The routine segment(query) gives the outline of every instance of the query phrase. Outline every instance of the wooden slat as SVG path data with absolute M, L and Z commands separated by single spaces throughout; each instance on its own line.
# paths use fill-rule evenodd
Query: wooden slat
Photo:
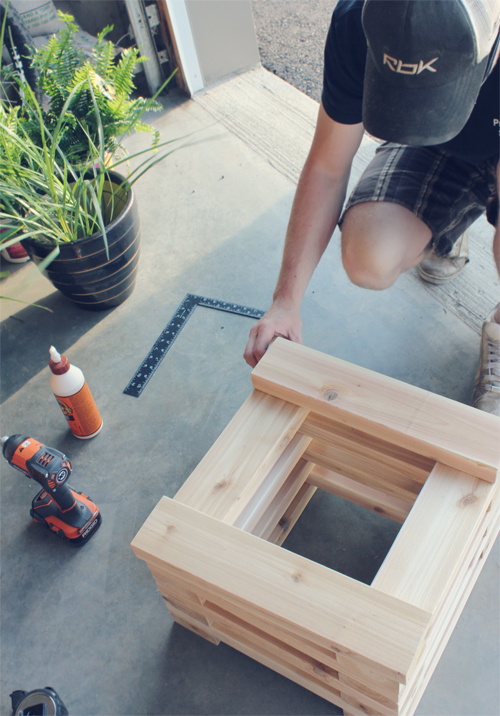
M 407 478 L 409 482 L 409 489 L 418 492 L 434 465 L 436 461 L 396 445 L 380 439 L 344 424 L 332 420 L 311 411 L 304 421 L 300 429 L 301 433 L 328 445 L 345 454 L 347 460 L 356 460 L 361 461 L 360 468 L 371 470 L 371 463 L 376 464 L 379 472 L 387 469 L 403 478 Z
M 342 682 L 345 678 L 347 682 L 351 681 L 360 684 L 360 692 L 363 693 L 367 690 L 372 691 L 379 694 L 387 699 L 389 703 L 398 703 L 399 697 L 399 690 L 405 687 L 392 680 L 382 677 L 379 673 L 360 663 L 354 659 L 344 655 L 340 655 L 337 659 L 337 666 Z
M 349 459 L 349 453 L 345 454 L 329 445 L 313 440 L 304 453 L 304 459 L 365 485 L 384 492 L 388 495 L 412 503 L 423 485 L 403 476 L 379 463 L 372 462 L 364 468 L 361 460 Z
M 263 480 L 236 519 L 231 523 L 236 527 L 252 532 L 260 520 L 268 510 L 269 506 L 277 495 L 298 462 L 311 441 L 309 437 L 296 434 L 287 446 L 267 475 Z
M 154 577 L 159 590 L 164 599 L 167 598 L 180 604 L 192 605 L 196 607 L 200 607 L 203 605 L 204 599 L 198 594 L 191 589 L 183 587 L 178 581 L 170 580 L 163 575 L 155 574 Z
M 402 499 L 367 486 L 317 465 L 308 477 L 308 483 L 360 506 L 382 515 L 399 523 L 403 523 L 411 510 L 415 498 L 408 497 Z
M 282 545 L 283 543 L 316 491 L 316 487 L 305 483 L 300 489 L 294 498 L 278 523 L 267 539 L 272 543 L 278 545 Z
M 138 556 L 155 565 L 171 565 L 225 593 L 246 601 L 251 611 L 271 615 L 275 621 L 321 645 L 352 655 L 387 672 L 393 678 L 404 681 L 408 670 L 419 648 L 431 615 L 374 589 L 242 531 L 224 524 L 184 505 L 164 497 L 153 511 L 133 541 L 132 547 Z
M 372 586 L 429 612 L 435 612 L 446 594 L 452 581 L 464 558 L 485 513 L 491 502 L 493 486 L 479 479 L 438 464 L 432 471 L 390 550 L 373 581 Z
M 500 463 L 500 421 L 498 417 L 346 362 L 278 337 L 252 372 L 252 382 L 255 388 L 286 401 L 309 409 L 324 416 L 389 442 L 490 482 L 495 482 Z
M 211 600 L 206 602 L 207 608 L 207 616 L 210 621 L 214 608 L 219 608 L 261 631 L 270 635 L 271 637 L 287 644 L 291 647 L 333 670 L 337 671 L 337 657 L 335 653 L 330 650 L 320 647 L 311 641 L 299 638 L 290 631 L 285 629 L 276 627 L 271 620 L 260 619 L 234 602 L 229 602 L 219 597 L 215 596 Z
M 175 622 L 184 627 L 192 631 L 197 635 L 202 637 L 215 645 L 219 644 L 221 640 L 217 633 L 215 633 L 213 629 L 204 625 L 200 620 L 189 615 L 184 612 L 173 607 L 172 606 L 169 610 Z
M 199 604 L 191 603 L 189 605 L 169 595 L 161 594 L 170 612 L 176 611 L 187 617 L 189 616 L 195 619 L 208 628 L 211 626 L 207 616 L 203 613 L 203 609 Z
M 177 493 L 174 499 L 230 524 L 240 516 L 271 469 L 294 436 L 307 414 L 306 410 L 254 391 L 249 397 Z
M 267 540 L 279 523 L 282 527 L 286 520 L 284 516 L 293 500 L 304 484 L 314 466 L 314 465 L 301 458 L 296 465 L 290 472 L 288 476 L 273 499 L 269 502 L 266 510 L 257 523 L 250 531 L 255 535 Z

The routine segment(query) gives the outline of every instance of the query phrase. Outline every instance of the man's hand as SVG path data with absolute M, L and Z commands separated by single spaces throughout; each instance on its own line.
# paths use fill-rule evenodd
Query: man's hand
M 264 316 L 252 327 L 244 354 L 245 361 L 253 368 L 263 356 L 271 343 L 277 337 L 283 337 L 297 343 L 302 343 L 302 323 L 299 311 L 295 308 L 284 307 L 274 303 Z
M 280 336 L 301 344 L 302 322 L 300 316 L 300 306 L 308 284 L 337 224 L 345 196 L 352 160 L 362 140 L 363 124 L 344 125 L 331 120 L 321 104 L 313 142 L 299 180 L 288 226 L 280 272 L 274 293 L 272 306 L 251 331 L 244 355 L 246 361 L 252 368 L 258 363 L 275 337 Z

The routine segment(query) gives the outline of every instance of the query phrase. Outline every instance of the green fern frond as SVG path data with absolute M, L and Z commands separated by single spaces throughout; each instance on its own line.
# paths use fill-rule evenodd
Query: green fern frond
M 160 131 L 154 127 L 148 124 L 138 121 L 134 128 L 138 131 L 147 132 L 153 136 L 153 141 L 152 146 L 155 147 L 159 143 L 160 139 Z
M 50 98 L 55 87 L 66 87 L 71 80 L 74 72 L 85 60 L 85 55 L 82 49 L 75 46 L 74 38 L 79 28 L 73 21 L 73 16 L 58 11 L 59 18 L 65 23 L 65 28 L 49 39 L 46 46 L 41 48 L 35 52 L 33 63 L 39 74 L 39 86 Z
M 114 49 L 112 43 L 104 39 L 114 27 L 111 25 L 106 27 L 99 33 L 98 33 L 96 45 L 93 47 L 92 52 L 93 59 L 96 70 L 101 76 L 106 77 L 111 74 L 114 62 Z
M 116 68 L 116 70 L 112 79 L 117 95 L 128 96 L 135 90 L 134 77 L 134 72 L 137 65 L 143 61 L 143 58 L 139 56 L 139 50 L 136 48 L 128 48 L 122 53 Z

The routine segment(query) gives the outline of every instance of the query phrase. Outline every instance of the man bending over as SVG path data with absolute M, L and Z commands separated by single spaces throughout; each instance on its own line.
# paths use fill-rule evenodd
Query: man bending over
M 467 264 L 466 231 L 483 212 L 495 228 L 493 250 L 500 275 L 500 234 L 498 225 L 499 107 L 499 36 L 500 0 L 339 0 L 334 12 L 326 44 L 323 93 L 313 142 L 298 184 L 287 231 L 281 269 L 270 309 L 251 329 L 244 357 L 251 367 L 256 365 L 276 335 L 302 343 L 300 306 L 308 284 L 337 224 L 342 228 L 342 263 L 351 281 L 361 287 L 378 290 L 390 287 L 402 272 L 416 266 L 422 279 L 437 283 L 452 279 Z M 500 416 L 500 304 L 494 308 L 482 327 L 481 353 L 471 402 L 477 407 Z M 365 130 L 383 141 L 344 207 L 350 169 Z

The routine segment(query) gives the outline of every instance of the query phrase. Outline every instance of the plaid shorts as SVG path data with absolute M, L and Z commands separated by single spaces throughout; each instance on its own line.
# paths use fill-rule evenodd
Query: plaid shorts
M 354 205 L 365 202 L 382 201 L 397 203 L 407 208 L 424 221 L 433 233 L 432 245 L 437 255 L 447 255 L 456 241 L 472 223 L 486 211 L 489 222 L 495 225 L 498 217 L 498 198 L 496 192 L 496 175 L 497 159 L 488 160 L 474 165 L 455 158 L 442 151 L 428 147 L 414 147 L 386 143 L 377 148 L 375 155 L 358 182 L 345 206 L 339 224 L 341 228 L 346 211 Z

